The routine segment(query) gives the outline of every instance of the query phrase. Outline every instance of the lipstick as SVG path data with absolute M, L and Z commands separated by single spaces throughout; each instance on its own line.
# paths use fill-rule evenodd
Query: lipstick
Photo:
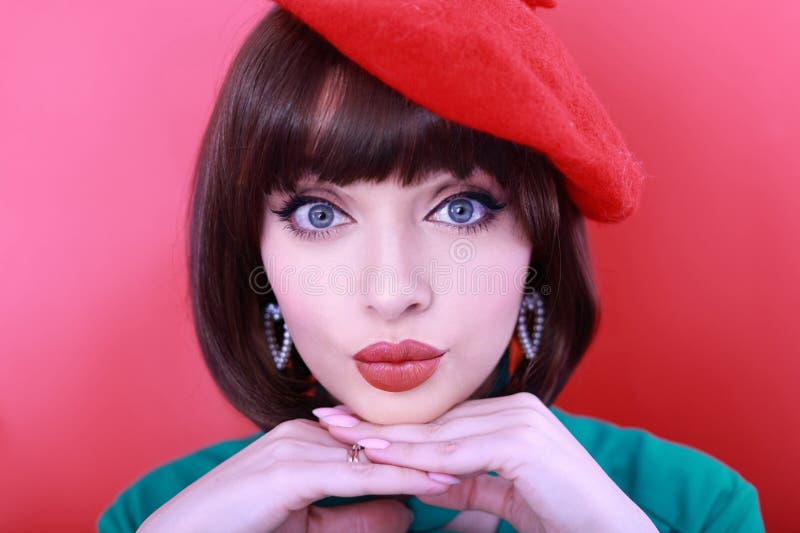
M 362 349 L 354 355 L 357 368 L 366 381 L 376 388 L 389 392 L 400 392 L 412 389 L 420 385 L 431 377 L 440 364 L 442 355 L 448 350 L 442 350 L 413 339 L 407 339 L 397 344 L 390 343 L 384 341 L 372 344 Z

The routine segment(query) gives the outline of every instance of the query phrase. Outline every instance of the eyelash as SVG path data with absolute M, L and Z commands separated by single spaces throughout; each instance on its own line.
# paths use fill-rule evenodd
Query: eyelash
M 497 212 L 505 208 L 507 204 L 497 202 L 491 195 L 476 191 L 464 191 L 451 196 L 439 203 L 426 217 L 438 211 L 440 207 L 457 199 L 464 198 L 476 200 L 482 204 L 486 210 L 483 217 L 476 222 L 469 224 L 452 224 L 439 221 L 434 221 L 454 228 L 462 235 L 471 234 L 484 230 L 497 218 Z M 288 222 L 284 227 L 300 238 L 310 240 L 325 239 L 339 230 L 335 228 L 317 231 L 307 230 L 296 226 L 291 219 L 295 211 L 306 204 L 325 204 L 342 213 L 345 213 L 332 203 L 324 199 L 316 197 L 291 194 L 289 198 L 280 209 L 272 210 L 283 222 Z

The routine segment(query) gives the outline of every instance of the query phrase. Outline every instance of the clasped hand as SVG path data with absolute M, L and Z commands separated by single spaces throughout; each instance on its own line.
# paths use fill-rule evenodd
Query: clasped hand
M 463 510 L 475 509 L 491 513 L 509 522 L 517 531 L 538 533 L 597 532 L 657 532 L 656 527 L 643 511 L 621 490 L 551 411 L 533 394 L 523 392 L 507 396 L 465 401 L 438 418 L 425 424 L 376 425 L 349 415 L 322 416 L 320 423 L 335 439 L 350 445 L 358 443 L 366 447 L 363 451 L 371 462 L 389 464 L 458 477 L 461 481 L 442 494 L 417 496 L 422 502 L 441 507 Z M 491 470 L 499 476 L 488 475 Z

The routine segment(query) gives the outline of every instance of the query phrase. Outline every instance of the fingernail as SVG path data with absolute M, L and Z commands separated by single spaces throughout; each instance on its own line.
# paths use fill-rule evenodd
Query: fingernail
M 320 418 L 325 416 L 347 414 L 346 412 L 341 410 L 337 408 L 317 408 L 311 411 L 316 417 Z
M 326 416 L 321 419 L 328 424 L 333 426 L 346 427 L 352 427 L 356 425 L 360 422 L 358 419 L 348 415 L 341 414 L 337 415 Z
M 453 485 L 462 482 L 459 478 L 448 474 L 435 472 L 428 472 L 427 475 L 433 480 Z
M 358 441 L 357 443 L 365 448 L 378 449 L 384 449 L 388 447 L 391 443 L 383 439 L 375 438 L 366 438 Z
M 336 409 L 342 411 L 349 414 L 354 414 L 354 411 L 349 407 L 343 404 L 340 404 L 333 407 Z

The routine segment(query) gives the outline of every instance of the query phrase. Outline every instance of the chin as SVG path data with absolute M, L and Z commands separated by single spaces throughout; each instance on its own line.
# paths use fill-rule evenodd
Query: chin
M 351 404 L 361 418 L 371 423 L 383 425 L 408 424 L 422 424 L 427 423 L 441 416 L 447 409 L 447 405 L 436 405 L 424 400 L 404 400 L 397 396 L 397 397 L 381 401 L 375 400 L 368 402 L 369 407 L 361 412 L 355 405 Z

